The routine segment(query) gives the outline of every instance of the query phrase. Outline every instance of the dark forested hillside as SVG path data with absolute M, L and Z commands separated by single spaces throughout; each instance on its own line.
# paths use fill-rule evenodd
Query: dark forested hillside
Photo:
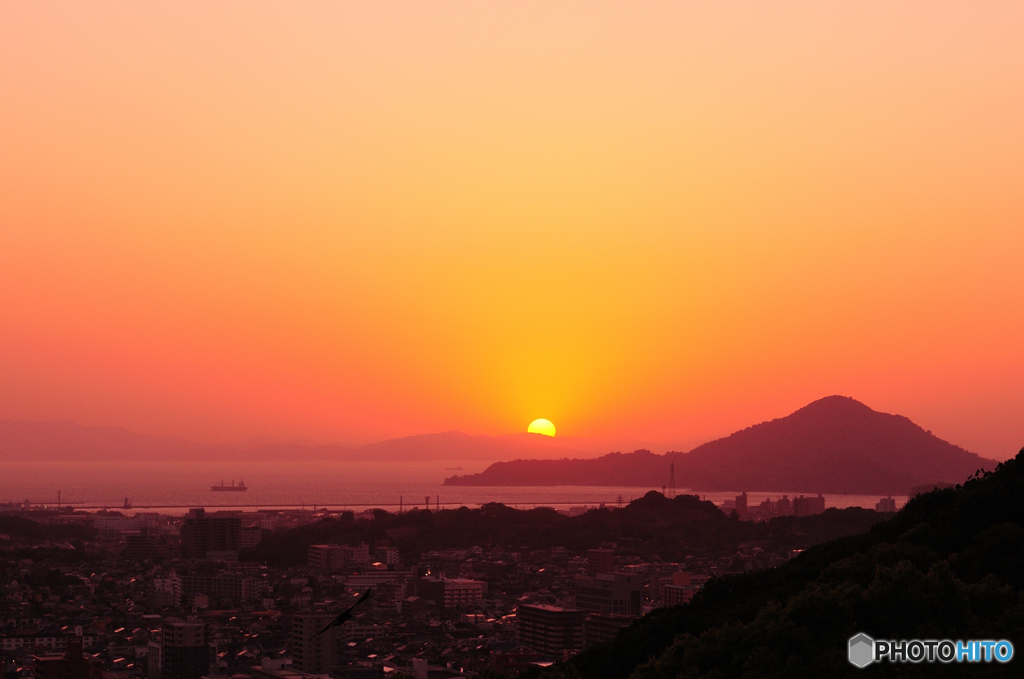
M 918 496 L 891 519 L 875 524 L 870 531 L 821 544 L 777 569 L 715 579 L 688 605 L 656 611 L 624 630 L 614 642 L 591 649 L 572 659 L 570 667 L 555 668 L 551 674 L 599 679 L 654 679 L 684 677 L 788 677 L 859 676 L 861 671 L 880 676 L 964 676 L 1010 676 L 1020 676 L 1019 658 L 1006 665 L 874 665 L 867 670 L 857 670 L 846 661 L 846 641 L 860 631 L 876 638 L 1010 639 L 1019 650 L 1024 644 L 1024 453 L 959 486 Z

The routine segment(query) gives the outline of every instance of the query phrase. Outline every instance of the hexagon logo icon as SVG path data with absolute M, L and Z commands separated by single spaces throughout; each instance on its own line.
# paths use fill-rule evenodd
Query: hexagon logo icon
M 848 658 L 850 663 L 859 668 L 864 668 L 873 662 L 874 650 L 874 640 L 870 637 L 862 633 L 860 633 L 849 639 L 848 654 Z

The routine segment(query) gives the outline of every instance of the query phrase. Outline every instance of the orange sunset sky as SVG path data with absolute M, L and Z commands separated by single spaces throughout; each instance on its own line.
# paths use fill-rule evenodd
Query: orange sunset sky
M 623 437 L 680 445 L 715 438 L 837 392 L 909 417 L 936 434 L 985 456 L 1005 459 L 1024 443 L 1024 2 L 554 3 L 543 2 L 7 3 L 0 4 L 0 419 L 69 420 L 221 443 L 263 436 L 349 443 L 454 429 L 486 435 L 522 431 L 533 418 L 546 417 L 566 436 Z

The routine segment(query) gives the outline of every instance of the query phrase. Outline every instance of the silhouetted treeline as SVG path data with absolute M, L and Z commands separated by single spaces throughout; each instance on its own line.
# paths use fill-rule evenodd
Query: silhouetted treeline
M 846 659 L 846 641 L 858 631 L 882 639 L 1010 639 L 1018 650 L 1024 647 L 1024 453 L 999 466 L 995 472 L 974 477 L 963 485 L 918 496 L 896 515 L 873 526 L 870 531 L 819 545 L 777 569 L 715 579 L 688 605 L 655 611 L 622 631 L 616 641 L 590 649 L 550 672 L 550 677 L 581 675 L 590 679 L 705 677 L 814 677 L 857 676 L 866 671 L 879 676 L 1019 676 L 1019 662 L 963 665 L 955 663 L 877 664 L 866 670 L 855 669 Z
M 93 526 L 77 523 L 57 523 L 51 524 L 43 523 L 21 516 L 13 514 L 0 514 L 0 534 L 10 535 L 12 539 L 31 541 L 55 540 L 60 541 L 83 540 L 90 540 L 95 539 L 97 532 Z
M 620 509 L 594 509 L 573 518 L 547 508 L 519 510 L 495 502 L 477 509 L 417 510 L 395 515 L 379 509 L 374 520 L 357 520 L 351 513 L 292 529 L 265 532 L 260 546 L 242 556 L 280 567 L 305 564 L 309 545 L 323 543 L 354 544 L 388 539 L 408 559 L 430 550 L 456 548 L 501 546 L 509 550 L 544 549 L 559 545 L 578 552 L 599 546 L 603 541 L 617 541 L 620 554 L 677 561 L 689 556 L 716 556 L 732 554 L 741 543 L 763 539 L 777 549 L 792 549 L 867 529 L 881 517 L 870 509 L 827 510 L 823 515 L 807 517 L 781 517 L 766 523 L 740 521 L 725 514 L 714 505 L 689 494 L 670 499 L 654 491 Z
M 10 540 L 0 541 L 0 561 L 17 561 L 23 559 L 69 564 L 98 563 L 104 559 L 103 554 L 91 549 L 87 549 L 87 541 L 96 540 L 97 530 L 92 526 L 79 523 L 65 523 L 47 524 L 22 516 L 11 514 L 0 514 L 0 534 L 10 536 Z M 44 546 L 48 543 L 68 543 L 60 546 L 54 544 Z

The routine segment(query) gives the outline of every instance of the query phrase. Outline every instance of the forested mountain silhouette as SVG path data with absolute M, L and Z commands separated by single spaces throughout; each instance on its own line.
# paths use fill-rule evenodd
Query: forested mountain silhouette
M 861 631 L 876 639 L 1007 639 L 1020 649 L 1024 639 L 1024 449 L 1015 458 L 958 486 L 915 496 L 902 511 L 864 532 L 817 545 L 779 568 L 714 579 L 687 605 L 654 611 L 621 632 L 614 641 L 586 651 L 544 675 L 549 679 L 581 676 L 590 679 L 674 679 L 678 677 L 811 677 L 862 676 L 846 659 L 846 640 Z M 1018 676 L 1011 662 L 970 665 L 925 663 L 876 665 L 867 670 L 882 676 Z
M 907 494 L 913 486 L 939 482 L 959 483 L 979 469 L 991 470 L 996 463 L 940 439 L 902 416 L 880 413 L 849 397 L 830 396 L 812 403 L 785 417 L 755 425 L 697 447 L 688 453 L 670 452 L 660 456 L 644 449 L 629 454 L 613 453 L 595 459 L 523 460 L 495 463 L 479 474 L 446 478 L 447 485 L 590 485 L 660 487 L 668 482 L 672 464 L 677 487 L 701 491 L 733 490 L 762 491 L 789 491 L 862 494 Z

